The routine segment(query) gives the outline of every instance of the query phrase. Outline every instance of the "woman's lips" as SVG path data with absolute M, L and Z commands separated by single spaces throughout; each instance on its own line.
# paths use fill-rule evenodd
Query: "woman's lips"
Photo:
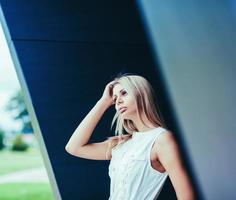
M 120 112 L 121 113 L 125 112 L 127 108 L 123 108 L 119 110 Z

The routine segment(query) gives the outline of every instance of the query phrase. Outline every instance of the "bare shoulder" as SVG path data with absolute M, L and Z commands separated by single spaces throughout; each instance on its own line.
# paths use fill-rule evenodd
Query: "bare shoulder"
M 157 153 L 161 153 L 162 151 L 162 153 L 166 152 L 164 153 L 175 151 L 178 149 L 178 146 L 175 138 L 172 131 L 168 130 L 165 130 L 165 132 L 161 133 L 159 137 L 156 139 L 155 144 L 157 151 Z
M 160 134 L 160 135 L 155 142 L 157 145 L 165 145 L 171 143 L 175 143 L 175 139 L 172 132 L 171 131 L 166 129 L 163 133 Z
M 173 134 L 174 133 L 169 130 L 165 131 L 167 132 L 161 134 L 155 142 L 156 148 L 156 152 L 158 156 L 163 162 L 167 161 L 176 162 L 176 160 L 180 159 L 180 157 L 179 148 L 176 140 Z

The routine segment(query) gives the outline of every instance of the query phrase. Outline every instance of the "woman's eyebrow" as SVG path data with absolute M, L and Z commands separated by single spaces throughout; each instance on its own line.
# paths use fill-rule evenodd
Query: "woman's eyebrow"
M 124 88 L 120 90 L 119 93 L 123 91 L 124 89 Z M 113 95 L 113 97 L 117 96 L 118 95 Z

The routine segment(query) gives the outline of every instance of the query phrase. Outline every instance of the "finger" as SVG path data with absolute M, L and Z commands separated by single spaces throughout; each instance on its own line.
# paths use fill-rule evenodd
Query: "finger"
M 111 81 L 110 84 L 113 85 L 118 81 Z
M 114 86 L 114 84 L 110 84 L 109 87 L 109 88 L 113 88 Z

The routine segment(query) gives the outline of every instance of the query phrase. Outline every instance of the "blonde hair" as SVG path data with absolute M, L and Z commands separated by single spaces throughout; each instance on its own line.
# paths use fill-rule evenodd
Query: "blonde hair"
M 122 74 L 114 78 L 115 84 L 120 84 L 124 87 L 128 94 L 132 96 L 135 100 L 138 115 L 144 125 L 148 126 L 144 121 L 143 117 L 146 117 L 154 126 L 158 126 L 165 127 L 165 125 L 158 113 L 159 111 L 158 107 L 155 104 L 155 93 L 151 85 L 144 77 L 137 75 Z M 139 131 L 135 125 L 131 120 L 127 119 L 123 119 L 119 113 L 120 112 L 116 112 L 112 120 L 111 130 L 116 121 L 115 136 L 109 138 L 108 147 L 106 154 L 107 159 L 111 159 L 111 150 L 116 146 L 130 139 L 134 131 Z M 123 134 L 125 130 L 128 134 Z

